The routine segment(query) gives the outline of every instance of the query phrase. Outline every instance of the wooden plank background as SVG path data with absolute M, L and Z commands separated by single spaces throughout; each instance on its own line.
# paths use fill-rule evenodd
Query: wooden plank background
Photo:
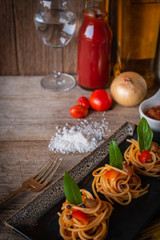
M 6 1 L 0 0 L 0 20 L 1 24 L 0 29 L 0 75 L 44 75 L 53 71 L 54 62 L 53 49 L 44 45 L 36 32 L 33 18 L 36 1 L 34 0 L 29 0 L 25 1 L 21 0 L 8 0 Z M 77 42 L 78 32 L 83 20 L 83 13 L 85 2 L 85 0 L 73 0 L 76 1 L 77 19 L 76 33 L 75 34 L 69 45 L 59 51 L 58 60 L 59 66 L 59 70 L 67 73 L 76 74 L 77 68 Z M 110 13 L 109 22 L 113 32 L 112 55 L 112 66 L 115 60 L 116 50 L 116 0 L 112 0 L 110 3 Z

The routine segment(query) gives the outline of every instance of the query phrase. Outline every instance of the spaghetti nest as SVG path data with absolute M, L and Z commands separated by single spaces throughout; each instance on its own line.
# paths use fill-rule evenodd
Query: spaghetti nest
M 90 239 L 97 240 L 101 240 L 105 239 L 108 233 L 108 227 L 109 219 L 113 209 L 111 204 L 105 201 L 101 201 L 100 199 L 94 199 L 91 193 L 86 190 L 82 189 L 81 191 L 82 195 L 82 204 L 78 205 L 70 204 L 67 200 L 63 203 L 62 208 L 62 213 L 58 213 L 59 217 L 60 233 L 64 240 L 75 240 L 80 239 L 85 240 Z M 85 216 L 86 217 L 88 222 L 84 224 L 84 222 L 80 220 L 77 219 L 73 214 L 76 210 L 80 210 Z
M 143 163 L 139 160 L 141 153 L 139 149 L 139 145 L 137 140 L 133 139 L 129 140 L 126 140 L 132 144 L 127 148 L 127 149 L 124 154 L 124 157 L 127 162 L 132 162 L 132 163 L 134 166 L 136 171 L 141 174 L 154 177 L 160 177 L 160 146 L 156 143 L 152 143 L 150 148 L 149 151 L 151 157 L 152 158 L 147 161 Z
M 133 198 L 137 198 L 147 193 L 149 185 L 142 189 L 141 180 L 138 175 L 134 174 L 133 167 L 126 163 L 127 162 L 123 163 L 123 164 L 123 170 L 114 167 L 107 164 L 106 165 L 95 170 L 92 174 L 94 177 L 94 179 L 92 183 L 92 188 L 94 193 L 97 198 L 99 197 L 98 194 L 99 193 L 103 194 L 108 200 L 110 202 L 113 204 L 113 200 L 122 205 L 127 205 L 131 202 Z M 111 179 L 108 178 L 107 175 L 110 171 L 114 172 L 115 177 Z

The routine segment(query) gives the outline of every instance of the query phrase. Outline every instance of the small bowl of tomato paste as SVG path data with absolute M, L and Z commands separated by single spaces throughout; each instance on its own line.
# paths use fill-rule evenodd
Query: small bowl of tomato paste
M 140 116 L 142 119 L 142 117 L 146 118 L 147 121 L 153 131 L 160 132 L 160 88 L 156 93 L 156 94 L 152 96 L 152 97 L 145 100 L 140 104 L 139 109 Z

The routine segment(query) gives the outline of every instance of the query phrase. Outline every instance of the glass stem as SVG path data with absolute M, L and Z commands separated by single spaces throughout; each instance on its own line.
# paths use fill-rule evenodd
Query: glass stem
M 57 65 L 58 61 L 58 53 L 60 48 L 54 48 L 54 71 L 53 69 L 54 77 L 55 79 L 59 77 L 60 73 L 60 71 L 58 71 L 58 63 Z

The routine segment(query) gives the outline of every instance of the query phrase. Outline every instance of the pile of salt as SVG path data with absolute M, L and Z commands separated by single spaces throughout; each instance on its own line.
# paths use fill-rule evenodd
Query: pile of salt
M 57 127 L 57 132 L 55 137 L 54 135 L 50 141 L 49 148 L 50 151 L 59 152 L 66 154 L 71 153 L 78 152 L 82 153 L 91 151 L 100 145 L 103 141 L 103 137 L 108 135 L 109 130 L 108 123 L 104 117 L 100 122 L 90 122 L 86 120 L 82 120 L 78 121 L 76 125 L 69 128 L 67 122 L 63 128 L 61 128 Z

